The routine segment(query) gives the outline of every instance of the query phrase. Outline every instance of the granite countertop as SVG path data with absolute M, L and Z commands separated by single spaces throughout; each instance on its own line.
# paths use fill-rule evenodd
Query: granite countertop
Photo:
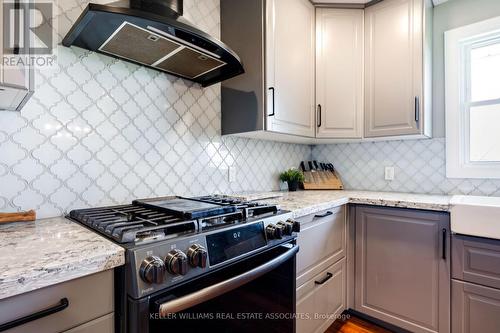
M 23 222 L 0 225 L 0 268 L 0 299 L 6 298 L 73 279 L 110 269 L 124 264 L 125 260 L 123 247 L 118 246 L 104 238 L 72 221 L 61 217 L 49 219 L 39 220 L 35 222 Z
M 125 264 L 124 249 L 99 235 L 63 217 L 49 219 L 0 225 L 0 268 L 0 300 L 9 297 L 113 268 Z M 328 190 L 330 191 L 266 192 L 232 195 L 249 200 L 259 200 L 278 204 L 283 209 L 292 211 L 295 218 L 311 214 L 330 208 L 350 203 L 442 211 L 449 211 L 451 196 L 381 192 Z
M 431 195 L 388 192 L 356 191 L 340 190 L 321 190 L 317 191 L 277 192 L 245 193 L 241 193 L 234 196 L 250 200 L 261 200 L 278 204 L 282 209 L 292 211 L 294 217 L 298 217 L 319 212 L 320 211 L 349 203 L 418 209 L 438 211 L 449 211 L 451 196 L 441 195 Z

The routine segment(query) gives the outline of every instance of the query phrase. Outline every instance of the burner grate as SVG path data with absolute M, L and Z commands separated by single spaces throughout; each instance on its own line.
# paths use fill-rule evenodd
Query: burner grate
M 163 239 L 177 236 L 183 233 L 190 232 L 198 230 L 198 224 L 196 220 L 185 220 L 167 213 L 134 205 L 124 205 L 94 209 L 87 209 L 75 210 L 70 212 L 70 217 L 102 233 L 120 243 L 140 242 L 142 241 Z

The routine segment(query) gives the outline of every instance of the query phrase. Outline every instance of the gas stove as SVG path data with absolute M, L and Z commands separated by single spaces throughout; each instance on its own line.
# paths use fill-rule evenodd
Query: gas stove
M 294 239 L 300 228 L 299 224 L 293 220 L 290 212 L 281 210 L 279 206 L 255 201 L 246 201 L 230 197 L 213 195 L 192 198 L 178 197 L 168 197 L 134 200 L 132 204 L 99 208 L 75 210 L 70 212 L 69 218 L 82 224 L 126 248 L 126 287 L 128 296 L 137 299 L 186 282 L 230 264 Z
M 190 234 L 203 232 L 214 229 L 252 222 L 257 219 L 279 216 L 287 213 L 277 206 L 254 201 L 244 201 L 240 199 L 224 196 L 217 196 L 213 195 L 193 198 L 169 197 L 136 200 L 130 205 L 125 205 L 76 210 L 70 212 L 70 218 L 121 244 L 128 245 L 138 245 L 149 242 L 181 237 Z

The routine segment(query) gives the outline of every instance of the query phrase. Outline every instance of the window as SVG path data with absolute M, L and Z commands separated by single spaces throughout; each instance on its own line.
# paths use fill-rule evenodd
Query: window
M 448 178 L 500 178 L 500 17 L 445 32 L 445 69 L 446 91 L 446 170 Z

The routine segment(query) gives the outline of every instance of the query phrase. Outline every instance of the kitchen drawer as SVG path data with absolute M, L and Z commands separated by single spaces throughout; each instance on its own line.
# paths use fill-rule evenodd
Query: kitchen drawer
M 500 290 L 460 281 L 452 280 L 452 333 L 498 333 L 500 326 Z
M 496 288 L 500 288 L 500 241 L 468 236 L 454 235 L 452 238 L 452 274 L 453 278 Z
M 299 286 L 345 256 L 346 240 L 346 229 L 345 206 L 340 206 L 318 213 L 295 219 L 301 223 L 301 231 L 298 235 L 298 243 L 300 250 L 297 256 L 297 285 Z
M 53 333 L 67 330 L 110 313 L 114 312 L 114 295 L 113 270 L 103 272 L 73 280 L 13 297 L 0 301 L 0 324 L 6 323 L 19 318 L 27 316 L 58 305 L 63 298 L 67 299 L 69 304 L 66 308 L 60 311 L 5 331 L 9 333 Z
M 298 288 L 297 289 L 297 333 L 301 333 L 324 332 L 346 308 L 346 264 L 344 259 L 331 266 Z
M 65 333 L 114 333 L 114 314 L 112 313 L 105 316 L 96 319 L 84 324 L 77 327 L 64 332 Z

